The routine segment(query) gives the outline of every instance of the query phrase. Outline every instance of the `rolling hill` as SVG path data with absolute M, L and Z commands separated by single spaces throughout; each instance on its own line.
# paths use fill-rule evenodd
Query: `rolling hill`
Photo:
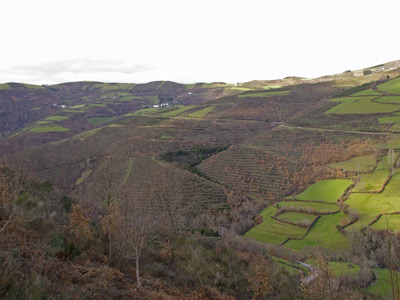
M 364 69 L 312 79 L 289 77 L 283 79 L 230 84 L 220 82 L 188 84 L 160 81 L 143 84 L 76 82 L 45 86 L 36 86 L 19 83 L 0 84 L 0 157 L 3 164 L 14 170 L 19 170 L 39 183 L 50 182 L 58 189 L 76 199 L 80 199 L 99 207 L 112 200 L 145 203 L 152 191 L 167 186 L 163 174 L 172 168 L 181 188 L 180 197 L 194 203 L 196 208 L 192 218 L 198 226 L 221 235 L 228 234 L 242 235 L 252 240 L 281 247 L 297 253 L 321 246 L 332 251 L 353 249 L 352 235 L 367 232 L 389 232 L 395 235 L 400 234 L 400 159 L 400 60 Z M 375 273 L 387 277 L 382 268 Z

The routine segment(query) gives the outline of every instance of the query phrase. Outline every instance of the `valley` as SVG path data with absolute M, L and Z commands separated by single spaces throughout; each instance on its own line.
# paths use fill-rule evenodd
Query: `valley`
M 245 300 L 254 286 L 236 287 L 256 280 L 245 270 L 235 283 L 222 279 L 214 292 L 213 280 L 218 281 L 211 269 L 195 277 L 185 262 L 202 265 L 218 261 L 222 266 L 218 278 L 233 277 L 224 273 L 228 265 L 239 268 L 254 267 L 255 275 L 263 253 L 268 253 L 269 264 L 276 265 L 288 282 L 296 282 L 297 286 L 324 278 L 318 273 L 329 269 L 329 276 L 343 281 L 349 296 L 355 289 L 367 297 L 387 297 L 393 288 L 393 276 L 400 272 L 397 257 L 400 218 L 400 62 L 396 61 L 375 67 L 312 79 L 290 77 L 273 81 L 255 81 L 235 84 L 217 83 L 182 84 L 164 81 L 143 84 L 80 82 L 44 86 L 10 83 L 0 84 L 0 160 L 3 168 L 25 176 L 41 185 L 48 183 L 61 195 L 70 196 L 76 210 L 62 212 L 59 202 L 49 204 L 67 227 L 79 205 L 87 210 L 87 224 L 98 230 L 97 235 L 104 235 L 99 245 L 108 241 L 109 249 L 100 251 L 116 269 L 122 252 L 122 237 L 105 229 L 104 219 L 113 229 L 129 212 L 133 219 L 141 219 L 149 210 L 155 213 L 147 216 L 146 224 L 153 224 L 155 219 L 166 221 L 149 228 L 149 244 L 143 259 L 148 269 L 143 269 L 144 278 L 163 278 L 159 289 L 166 293 L 167 287 L 185 290 L 191 284 L 181 279 L 175 287 L 166 271 L 154 270 L 157 263 L 176 271 L 180 270 L 209 292 Z M 20 199 L 26 189 L 4 175 L 1 191 Z M 0 227 L 6 229 L 13 217 L 12 206 L 7 203 L 0 213 Z M 75 243 L 80 252 L 90 256 L 94 248 L 84 247 L 82 240 L 76 239 Z M 206 260 L 191 261 L 185 251 L 193 251 Z M 119 265 L 119 275 L 129 282 L 128 271 Z M 72 252 L 58 249 L 58 256 L 67 259 Z M 44 197 L 43 189 L 36 187 L 35 200 Z M 155 288 L 148 279 L 148 297 Z M 65 240 L 77 238 L 72 233 Z M 139 275 L 138 257 L 136 268 Z M 167 210 L 172 217 L 165 216 Z

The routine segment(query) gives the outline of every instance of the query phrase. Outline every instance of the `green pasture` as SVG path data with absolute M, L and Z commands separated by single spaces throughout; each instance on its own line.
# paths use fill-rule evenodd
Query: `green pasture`
M 378 170 L 386 169 L 388 170 L 389 168 L 389 164 L 388 155 L 384 155 L 386 156 L 381 157 L 376 168 Z M 398 159 L 400 152 L 395 152 L 394 157 L 395 162 Z
M 369 156 L 364 156 L 351 159 L 347 161 L 343 162 L 336 163 L 330 164 L 327 166 L 338 169 L 342 169 L 346 171 L 356 171 L 364 173 L 365 172 L 371 171 L 375 168 L 376 164 L 376 159 L 375 155 L 367 155 Z
M 191 105 L 187 106 L 180 105 L 178 106 L 174 106 L 174 108 L 177 107 L 177 109 L 175 109 L 160 113 L 160 115 L 165 116 L 169 116 L 173 117 L 178 115 L 186 111 L 194 108 L 196 106 Z
M 0 90 L 6 89 L 10 89 L 10 86 L 6 83 L 2 83 L 4 84 L 0 84 Z
M 390 131 L 392 131 L 396 132 L 400 131 L 400 123 L 396 123 L 394 124 L 390 127 Z
M 388 229 L 396 233 L 400 231 L 400 214 L 397 214 L 393 215 L 382 215 L 380 219 L 370 227 L 376 230 L 384 230 Z
M 38 133 L 51 132 L 61 132 L 70 131 L 70 129 L 61 126 L 55 125 L 41 125 L 43 126 L 38 126 L 33 128 L 28 131 Z
M 187 90 L 191 89 L 195 87 L 195 84 L 182 84 L 185 89 Z
M 383 103 L 396 104 L 400 104 L 400 97 L 398 96 L 383 96 L 375 100 L 378 102 Z
M 194 112 L 190 114 L 189 113 L 189 117 L 202 118 L 208 113 L 212 111 L 215 107 L 216 106 L 210 106 L 206 107 L 200 110 Z
M 294 197 L 298 200 L 308 200 L 319 201 L 332 202 L 336 202 L 338 198 L 342 195 L 348 186 L 352 184 L 352 180 L 346 179 L 329 179 L 327 180 L 323 180 L 316 183 L 310 186 L 303 192 Z
M 263 86 L 263 89 L 277 89 L 283 87 L 279 85 L 270 85 L 268 86 Z
M 286 236 L 282 234 L 276 234 L 264 231 L 260 229 L 256 228 L 253 228 L 245 234 L 246 237 L 251 238 L 257 241 L 264 243 L 268 243 L 276 245 L 282 244 L 286 239 L 287 241 L 287 236 Z
M 369 224 L 375 220 L 378 214 L 378 213 L 375 214 L 359 212 L 359 219 L 354 223 L 345 228 L 346 231 L 355 232 L 357 232 L 368 226 Z M 353 209 L 353 207 L 350 208 Z
M 386 143 L 386 149 L 400 149 L 400 139 L 396 138 L 395 138 L 388 140 Z
M 224 87 L 231 86 L 225 83 L 205 83 L 200 87 L 205 88 L 213 88 Z
M 33 111 L 39 110 L 42 108 L 38 107 L 35 107 L 30 110 Z
M 312 213 L 330 213 L 339 211 L 339 210 L 338 206 L 332 204 L 315 202 L 295 201 L 282 201 L 279 203 L 279 207 L 289 209 L 296 209 L 300 208 L 304 211 L 306 211 Z
M 324 114 L 362 114 L 383 113 L 394 112 L 400 110 L 400 105 L 380 103 L 373 102 L 374 97 L 348 97 L 346 98 L 342 98 L 330 100 L 336 102 L 343 102 L 325 112 Z
M 44 125 L 47 124 L 51 124 L 51 121 L 50 121 L 40 120 L 42 121 L 37 121 L 36 124 Z
M 71 106 L 70 109 L 78 109 L 86 107 L 85 106 L 85 104 L 81 104 L 79 105 Z
M 289 274 L 293 276 L 301 274 L 306 274 L 308 271 L 308 269 L 304 266 L 300 264 L 294 263 L 290 261 L 274 256 L 270 256 L 271 259 L 281 267 L 286 270 Z
M 83 110 L 76 110 L 67 109 L 63 110 L 63 112 L 76 113 L 85 113 L 85 111 Z
M 389 213 L 396 212 L 400 211 L 400 203 L 399 199 L 400 191 L 400 170 L 396 169 L 398 173 L 394 174 L 382 193 L 366 194 L 356 193 L 352 193 L 346 202 L 350 207 L 355 209 L 361 213 L 373 215 L 375 216 L 380 213 Z
M 103 123 L 112 119 L 112 117 L 92 117 L 94 118 L 89 118 L 87 119 L 90 124 L 93 125 L 97 125 Z
M 353 263 L 343 262 L 334 262 L 332 261 L 327 263 L 329 268 L 335 276 L 346 276 L 344 275 L 355 277 L 359 273 L 360 269 L 361 269 L 359 265 Z M 305 262 L 316 267 L 319 267 L 318 262 L 313 259 L 309 259 Z
M 46 118 L 45 119 L 45 120 L 50 121 L 62 121 L 70 118 L 67 116 L 51 116 Z
M 352 191 L 355 192 L 375 191 L 379 191 L 382 189 L 385 182 L 388 179 L 389 175 L 389 171 L 388 169 L 386 169 L 381 170 L 376 170 L 374 173 L 370 174 L 365 174 L 361 175 L 359 180 L 356 184 Z
M 287 221 L 297 224 L 301 224 L 302 222 L 306 222 L 309 224 L 311 224 L 317 216 L 309 214 L 298 212 L 285 212 L 281 214 L 276 217 L 280 220 Z
M 371 89 L 369 89 L 359 92 L 356 93 L 351 95 L 352 96 L 378 96 L 383 95 L 379 92 Z
M 273 220 L 270 215 L 275 215 L 277 208 L 272 206 L 268 206 L 267 208 L 263 210 L 260 214 L 263 218 L 263 222 L 257 225 L 247 232 L 246 236 L 255 238 L 261 242 L 260 238 L 267 237 L 261 233 L 264 232 L 271 233 L 277 235 L 282 235 L 286 238 L 282 239 L 281 238 L 270 241 L 266 241 L 276 244 L 278 242 L 282 243 L 287 237 L 293 237 L 298 238 L 302 237 L 305 233 L 306 229 L 298 226 L 287 224 Z
M 400 123 L 400 116 L 390 116 L 386 117 L 383 117 L 379 118 L 379 123 L 382 124 L 396 123 Z
M 162 110 L 160 108 L 156 108 L 150 107 L 151 108 L 147 108 L 141 109 L 132 113 L 125 114 L 124 116 L 135 116 L 143 114 L 153 114 L 158 112 Z
M 376 282 L 371 286 L 367 289 L 374 294 L 375 294 L 385 298 L 383 299 L 390 299 L 390 298 L 392 294 L 392 288 L 390 270 L 386 269 L 374 268 L 373 271 L 375 274 L 377 278 Z M 395 293 L 396 293 L 398 285 L 400 288 L 400 272 L 393 271 L 393 284 L 395 288 Z
M 391 80 L 382 84 L 378 85 L 378 89 L 381 91 L 387 92 L 387 93 L 400 95 L 400 78 L 396 78 L 398 79 Z
M 230 89 L 235 90 L 244 91 L 248 91 L 253 90 L 255 89 L 250 88 L 235 86 L 231 87 L 230 88 Z
M 338 231 L 336 225 L 340 223 L 340 220 L 346 216 L 344 213 L 340 212 L 335 214 L 322 216 L 318 220 L 311 229 L 305 238 L 301 240 L 290 240 L 284 245 L 292 249 L 299 250 L 307 246 L 313 247 L 316 246 L 321 246 L 330 249 L 342 249 L 348 247 L 348 242 L 345 236 Z
M 32 89 L 44 89 L 46 88 L 40 85 L 36 85 L 23 83 L 21 84 L 27 88 Z
M 290 91 L 275 91 L 271 92 L 254 93 L 246 94 L 242 94 L 238 95 L 238 98 L 262 98 L 269 97 L 277 95 L 287 95 L 291 93 Z

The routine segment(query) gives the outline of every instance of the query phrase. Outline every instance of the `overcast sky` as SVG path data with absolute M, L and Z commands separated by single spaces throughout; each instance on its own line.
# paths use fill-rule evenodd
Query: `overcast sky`
M 115 0 L 111 1 L 95 0 L 3 0 L 1 8 L 0 82 L 20 82 L 47 84 L 70 81 L 89 80 L 112 82 L 145 82 L 157 80 L 169 80 L 181 82 L 209 82 L 214 81 L 237 82 L 272 79 L 290 76 L 314 77 L 367 67 L 382 63 L 400 59 L 400 41 L 398 34 L 399 0 L 372 1 L 368 0 L 249 0 L 245 1 L 225 0 L 139 0 Z

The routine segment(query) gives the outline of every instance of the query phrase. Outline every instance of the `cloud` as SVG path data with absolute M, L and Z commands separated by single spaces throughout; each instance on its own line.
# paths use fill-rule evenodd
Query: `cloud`
M 0 81 L 12 81 L 19 78 L 21 79 L 16 81 L 26 80 L 38 82 L 68 81 L 73 78 L 79 78 L 96 75 L 101 80 L 103 77 L 105 81 L 110 78 L 125 78 L 135 74 L 153 71 L 155 68 L 149 65 L 141 64 L 131 64 L 122 60 L 101 60 L 86 58 L 82 58 L 80 59 L 72 59 L 48 62 L 38 64 L 6 66 L 0 66 Z

